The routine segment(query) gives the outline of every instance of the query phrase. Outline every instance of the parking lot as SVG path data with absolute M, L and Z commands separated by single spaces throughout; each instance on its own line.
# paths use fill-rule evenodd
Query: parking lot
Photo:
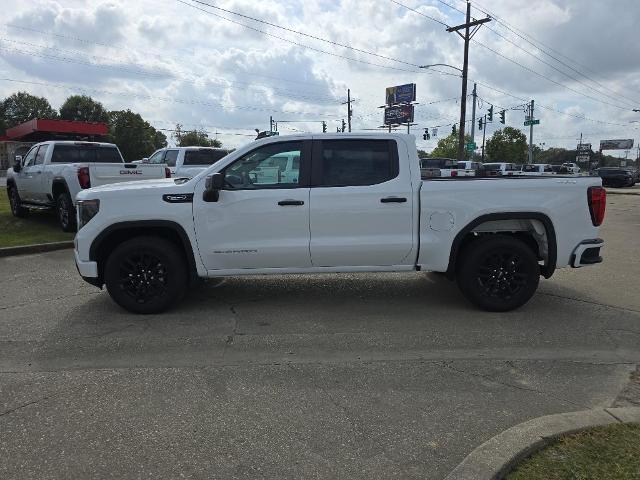
M 506 314 L 484 313 L 469 306 L 452 283 L 434 274 L 375 274 L 239 278 L 208 282 L 194 290 L 178 308 L 160 316 L 134 316 L 113 305 L 107 294 L 85 284 L 76 273 L 70 250 L 0 259 L 0 478 L 177 478 L 443 478 L 476 446 L 508 427 L 537 416 L 638 401 L 628 381 L 640 362 L 640 229 L 640 195 L 610 195 L 602 235 L 606 242 L 604 264 L 588 269 L 558 271 L 551 280 L 542 281 L 538 294 L 522 309 Z

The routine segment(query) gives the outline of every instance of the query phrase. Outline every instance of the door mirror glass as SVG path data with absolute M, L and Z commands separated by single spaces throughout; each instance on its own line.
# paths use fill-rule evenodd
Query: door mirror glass
M 207 176 L 205 182 L 205 189 L 203 193 L 203 200 L 206 202 L 217 202 L 219 198 L 219 192 L 224 186 L 225 179 L 223 173 L 214 173 L 214 174 Z
M 145 164 L 149 163 L 149 159 L 148 157 L 144 157 L 141 162 L 144 164 Z
M 13 168 L 15 172 L 19 172 L 21 170 L 22 166 L 22 156 L 18 155 L 16 156 L 15 156 Z

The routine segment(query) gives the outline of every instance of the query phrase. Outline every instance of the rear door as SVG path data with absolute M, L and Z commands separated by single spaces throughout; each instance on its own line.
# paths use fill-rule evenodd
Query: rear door
M 309 250 L 309 189 L 311 141 L 272 142 L 255 148 L 230 164 L 223 171 L 227 187 L 220 192 L 218 202 L 203 202 L 202 191 L 205 180 L 200 181 L 193 200 L 194 221 L 200 255 L 207 269 L 211 271 L 226 270 L 276 268 L 309 268 L 311 264 Z M 267 177 L 260 175 L 264 168 L 270 168 L 274 158 L 280 155 L 298 156 L 301 160 L 295 179 L 278 175 Z
M 333 140 L 314 140 L 310 202 L 311 261 L 314 267 L 357 266 L 381 266 L 402 265 L 413 260 L 409 257 L 413 244 L 413 208 L 411 179 L 407 160 L 403 159 L 402 169 L 398 155 L 398 146 L 394 140 L 362 139 L 337 139 Z

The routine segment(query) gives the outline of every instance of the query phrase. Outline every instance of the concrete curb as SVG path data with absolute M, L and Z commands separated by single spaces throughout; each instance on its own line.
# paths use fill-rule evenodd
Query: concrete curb
M 573 433 L 587 428 L 618 423 L 640 423 L 640 407 L 625 407 L 588 410 L 540 417 L 520 424 L 506 430 L 479 446 L 470 454 L 444 479 L 447 480 L 500 480 L 508 473 L 521 461 L 536 451 L 551 443 L 554 439 L 563 434 Z
M 616 190 L 606 189 L 606 193 L 609 195 L 625 195 L 636 196 L 640 196 L 640 191 L 638 190 L 625 191 L 623 190 Z
M 8 247 L 0 248 L 0 257 L 4 257 L 16 255 L 31 254 L 40 253 L 75 247 L 73 241 L 62 241 L 60 242 L 55 242 L 22 246 Z

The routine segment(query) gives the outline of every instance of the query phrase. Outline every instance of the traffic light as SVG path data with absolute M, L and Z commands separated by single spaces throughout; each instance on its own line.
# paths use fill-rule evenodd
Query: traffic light
M 494 107 L 492 104 L 489 108 L 488 112 L 487 119 L 489 122 L 493 121 L 493 115 Z
M 456 125 L 455 123 L 452 127 L 452 135 L 456 135 L 457 132 Z
M 482 130 L 483 128 L 483 118 L 479 118 L 478 122 L 478 126 L 479 130 Z
M 502 110 L 500 113 L 500 122 L 501 124 L 505 124 L 506 123 L 505 114 L 505 110 Z
M 323 133 L 326 133 L 327 131 L 327 125 L 326 121 L 322 121 L 322 125 Z
M 423 140 L 429 140 L 431 137 L 429 133 L 428 127 L 424 129 Z
M 343 119 L 342 118 L 342 123 L 341 132 L 345 132 L 346 126 L 345 120 Z

